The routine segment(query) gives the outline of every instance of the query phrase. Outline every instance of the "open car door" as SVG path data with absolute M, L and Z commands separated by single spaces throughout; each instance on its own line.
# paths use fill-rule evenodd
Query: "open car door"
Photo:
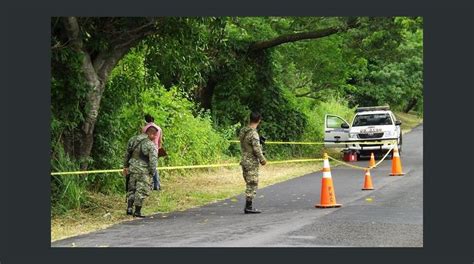
M 335 115 L 331 115 L 327 114 L 325 117 L 325 127 L 324 142 L 326 148 L 345 148 L 346 146 L 342 144 L 335 144 L 340 143 L 347 142 L 349 137 L 349 131 L 350 127 L 347 121 L 340 117 Z

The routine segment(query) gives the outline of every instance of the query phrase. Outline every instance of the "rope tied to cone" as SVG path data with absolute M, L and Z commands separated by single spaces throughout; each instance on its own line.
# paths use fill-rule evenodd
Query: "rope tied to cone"
M 364 170 L 368 169 L 369 170 L 375 168 L 381 163 L 385 160 L 388 155 L 393 149 L 395 147 L 391 147 L 382 158 L 381 160 L 377 162 L 374 166 L 370 167 L 371 166 L 366 167 L 358 166 L 346 163 L 328 155 L 325 152 L 325 158 L 328 158 L 343 165 L 357 169 Z

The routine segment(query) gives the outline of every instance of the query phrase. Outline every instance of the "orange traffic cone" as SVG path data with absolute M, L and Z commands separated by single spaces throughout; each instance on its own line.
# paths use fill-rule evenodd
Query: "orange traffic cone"
M 365 176 L 364 185 L 362 189 L 363 190 L 374 190 L 374 186 L 373 188 L 370 172 L 370 170 L 366 169 Z
M 375 167 L 375 161 L 374 154 L 372 151 L 369 163 L 369 168 L 371 168 Z
M 401 176 L 405 174 L 405 173 L 402 172 L 402 167 L 397 145 L 396 144 L 393 150 L 392 165 L 392 171 L 390 174 L 390 176 Z
M 335 191 L 333 185 L 330 169 L 328 157 L 329 156 L 325 153 L 324 152 L 323 173 L 321 189 L 320 204 L 316 204 L 315 207 L 320 208 L 328 208 L 341 207 L 342 205 L 336 203 Z

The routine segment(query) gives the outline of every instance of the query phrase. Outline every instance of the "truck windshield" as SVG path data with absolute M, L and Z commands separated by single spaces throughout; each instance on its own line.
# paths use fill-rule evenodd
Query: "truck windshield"
M 392 121 L 389 114 L 367 114 L 365 115 L 357 115 L 355 118 L 352 127 L 358 126 L 363 126 L 384 125 L 392 125 Z

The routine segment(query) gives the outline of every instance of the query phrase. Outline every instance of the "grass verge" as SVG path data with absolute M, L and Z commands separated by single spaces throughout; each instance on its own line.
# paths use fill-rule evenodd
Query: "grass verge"
M 405 134 L 418 125 L 423 122 L 423 118 L 415 113 L 413 112 L 406 113 L 400 112 L 394 112 L 396 118 L 402 122 L 401 129 L 402 129 L 402 133 Z

